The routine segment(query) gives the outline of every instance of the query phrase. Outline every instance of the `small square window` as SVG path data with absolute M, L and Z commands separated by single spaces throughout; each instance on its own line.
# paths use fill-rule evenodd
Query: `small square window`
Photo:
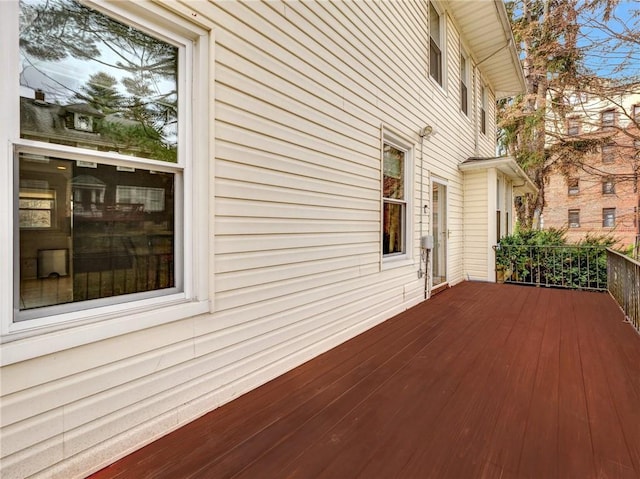
M 572 228 L 579 228 L 580 226 L 580 210 L 578 209 L 573 209 L 568 211 L 568 219 L 569 227 Z
M 571 195 L 575 195 L 579 194 L 579 179 L 577 178 L 569 178 L 567 182 L 568 182 L 568 194 Z
M 79 114 L 81 113 L 74 113 L 74 123 L 75 129 L 83 131 L 92 132 L 93 130 L 93 117 L 89 115 Z
M 605 194 L 615 194 L 615 182 L 611 179 L 604 179 L 602 183 L 602 193 Z
M 604 208 L 603 211 L 603 227 L 615 227 L 616 208 Z

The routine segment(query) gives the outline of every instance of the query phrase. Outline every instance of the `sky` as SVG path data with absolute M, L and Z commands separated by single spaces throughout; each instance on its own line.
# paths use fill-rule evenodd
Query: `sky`
M 604 77 L 636 77 L 640 77 L 640 2 L 622 0 L 618 4 L 607 27 L 618 33 L 628 30 L 636 34 L 636 43 L 624 45 L 614 41 L 603 27 L 602 10 L 591 19 L 584 18 L 580 20 L 582 37 L 580 45 L 585 47 L 585 63 L 588 68 Z

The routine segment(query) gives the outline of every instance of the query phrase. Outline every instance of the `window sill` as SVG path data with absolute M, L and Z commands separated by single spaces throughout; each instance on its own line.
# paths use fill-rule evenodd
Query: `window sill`
M 448 96 L 447 91 L 444 86 L 445 80 L 444 78 L 443 80 L 443 84 L 441 84 L 429 74 L 428 73 L 428 77 L 431 83 L 436 87 L 436 91 L 439 91 L 446 99 Z

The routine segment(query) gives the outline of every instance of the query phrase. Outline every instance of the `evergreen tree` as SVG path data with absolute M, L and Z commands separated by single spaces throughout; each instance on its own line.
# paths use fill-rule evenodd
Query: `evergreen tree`
M 80 87 L 81 91 L 75 94 L 76 99 L 86 102 L 106 115 L 113 113 L 120 112 L 122 108 L 124 99 L 122 94 L 120 94 L 117 88 L 118 82 L 115 77 L 104 72 L 100 72 L 91 75 L 86 85 Z

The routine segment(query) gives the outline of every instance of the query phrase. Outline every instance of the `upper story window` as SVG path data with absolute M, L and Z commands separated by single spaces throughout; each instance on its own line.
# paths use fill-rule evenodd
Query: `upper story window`
M 603 211 L 603 227 L 615 227 L 616 212 L 616 208 L 605 208 L 601 211 Z
M 192 151 L 207 148 L 193 137 L 196 94 L 206 101 L 206 78 L 195 81 L 189 68 L 200 49 L 206 48 L 206 32 L 182 25 L 179 33 L 141 19 L 117 5 L 99 11 L 73 0 L 26 0 L 13 7 L 20 48 L 14 54 L 20 65 L 5 96 L 19 114 L 19 120 L 0 129 L 0 137 L 10 140 L 13 158 L 14 233 L 13 326 L 3 327 L 3 332 L 112 315 L 125 308 L 193 301 L 205 290 L 186 275 L 196 260 L 194 248 L 186 247 L 200 234 L 187 232 L 186 226 L 207 215 L 205 208 L 194 203 L 194 190 L 201 191 L 204 183 L 193 176 L 203 169 Z M 11 29 L 4 29 L 3 45 L 14 44 L 9 37 Z
M 487 94 L 485 85 L 482 83 L 480 87 L 480 129 L 481 133 L 486 134 L 487 130 L 487 114 L 486 110 L 487 102 L 487 97 L 486 99 Z
M 615 162 L 616 147 L 615 143 L 611 142 L 606 144 L 602 146 L 601 154 L 603 163 L 611 163 Z
M 383 212 L 382 225 L 382 254 L 388 257 L 407 254 L 408 250 L 409 215 L 410 209 L 409 204 L 410 192 L 409 171 L 411 167 L 411 149 L 394 139 L 387 136 L 383 144 L 382 164 L 383 168 L 382 183 L 382 208 Z
M 430 75 L 439 85 L 443 86 L 443 50 L 444 40 L 443 29 L 444 31 L 442 17 L 431 1 L 429 4 L 429 28 L 430 40 Z
M 570 228 L 579 228 L 580 226 L 580 210 L 578 209 L 570 209 L 568 212 L 568 223 Z
M 606 110 L 601 113 L 601 126 L 604 128 L 610 128 L 615 126 L 615 118 L 616 120 L 615 110 L 611 109 L 610 110 Z
M 570 178 L 567 180 L 568 186 L 568 194 L 571 195 L 575 195 L 579 194 L 579 179 L 577 178 Z
M 470 82 L 469 77 L 469 62 L 468 57 L 465 51 L 461 49 L 460 60 L 460 108 L 463 113 L 468 116 L 469 112 L 468 103 L 469 105 L 469 88 L 468 86 Z
M 575 136 L 580 134 L 580 120 L 577 118 L 568 118 L 567 121 L 567 134 L 570 136 Z
M 602 181 L 602 194 L 615 194 L 615 184 L 614 180 L 610 178 L 607 178 Z
M 640 105 L 633 105 L 632 110 L 632 119 L 636 121 L 636 122 L 640 122 Z

